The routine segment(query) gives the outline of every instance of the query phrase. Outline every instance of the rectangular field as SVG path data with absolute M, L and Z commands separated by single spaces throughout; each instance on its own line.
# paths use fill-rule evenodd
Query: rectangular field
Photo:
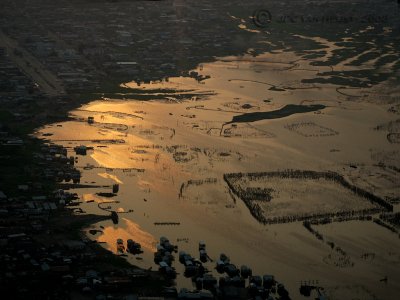
M 335 173 L 307 171 L 284 171 L 280 172 L 240 174 L 225 174 L 224 178 L 233 193 L 245 203 L 254 217 L 262 223 L 280 223 L 329 217 L 333 218 L 338 217 L 349 218 L 361 215 L 372 214 L 386 209 L 390 210 L 390 205 L 380 198 L 350 184 L 341 176 Z

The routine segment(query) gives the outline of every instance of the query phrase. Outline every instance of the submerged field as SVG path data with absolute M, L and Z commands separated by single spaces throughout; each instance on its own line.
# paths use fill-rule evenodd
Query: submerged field
M 378 203 L 374 203 L 369 199 L 363 197 L 329 177 L 322 173 L 310 172 L 315 178 L 311 176 L 295 177 L 286 176 L 288 172 L 284 172 L 251 174 L 230 174 L 223 176 L 235 194 L 244 201 L 252 213 L 260 222 L 267 223 L 275 223 L 295 221 L 314 218 L 331 217 L 342 215 L 347 216 L 362 214 L 367 214 L 384 210 Z
M 60 143 L 69 148 L 69 155 L 74 155 L 73 148 L 79 145 L 93 147 L 86 156 L 78 156 L 76 167 L 82 171 L 81 183 L 90 186 L 75 190 L 84 202 L 80 207 L 86 213 L 109 214 L 101 208 L 107 207 L 118 212 L 121 221 L 117 226 L 108 221 L 92 225 L 97 234 L 87 234 L 111 251 L 116 252 L 116 240 L 132 238 L 144 244 L 144 253 L 138 256 L 127 255 L 127 260 L 140 267 L 158 269 L 153 260 L 154 246 L 160 236 L 167 236 L 178 248 L 198 256 L 198 241 L 205 240 L 210 257 L 215 261 L 223 251 L 237 265 L 248 264 L 256 274 L 273 274 L 291 290 L 296 300 L 300 280 L 318 279 L 335 299 L 370 295 L 379 299 L 398 294 L 400 285 L 394 282 L 384 288 L 376 283 L 383 269 L 391 263 L 385 260 L 378 266 L 362 260 L 343 269 L 337 261 L 355 262 L 353 253 L 333 252 L 329 245 L 321 242 L 303 226 L 301 221 L 327 216 L 334 221 L 356 219 L 363 215 L 370 216 L 357 223 L 366 236 L 372 234 L 371 228 L 386 232 L 382 238 L 398 245 L 398 235 L 371 221 L 391 205 L 396 209 L 398 167 L 396 158 L 400 152 L 398 144 L 388 141 L 386 131 L 373 129 L 379 124 L 387 124 L 396 117 L 390 109 L 393 105 L 362 102 L 338 92 L 335 85 L 314 86 L 301 82 L 305 78 L 314 78 L 313 72 L 303 70 L 309 61 L 298 61 L 304 68 L 289 70 L 278 62 L 298 60 L 293 53 L 270 54 L 238 62 L 231 57 L 203 66 L 195 71 L 211 77 L 201 83 L 191 78 L 170 78 L 168 82 L 156 82 L 140 85 L 141 90 L 175 89 L 196 90 L 197 97 L 183 100 L 170 93 L 169 99 L 140 100 L 100 99 L 71 112 L 70 121 L 46 126 L 38 134 L 45 134 L 49 142 Z M 233 183 L 236 188 L 248 191 L 255 197 L 239 198 L 224 179 L 224 174 L 262 173 L 289 170 L 312 170 L 317 173 L 334 172 L 351 185 L 384 201 L 385 206 L 327 178 L 303 178 L 261 177 L 251 180 L 245 176 Z M 111 199 L 103 197 L 98 192 L 110 192 L 112 183 L 120 183 L 120 191 Z M 193 287 L 190 279 L 178 275 L 177 287 Z M 249 210 L 249 203 L 259 207 L 259 216 Z M 353 223 L 344 222 L 340 224 L 350 232 Z M 204 265 L 213 273 L 216 261 Z M 287 89 L 269 89 L 265 82 Z M 183 274 L 183 267 L 178 263 L 173 263 L 179 273 Z M 350 93 L 374 93 L 369 88 Z M 288 105 L 296 110 L 281 114 Z M 252 119 L 252 113 L 261 113 L 262 118 Z M 385 255 L 382 249 L 376 249 L 376 256 Z M 94 117 L 94 124 L 87 124 L 88 116 Z M 136 83 L 127 83 L 127 87 L 138 88 Z M 235 116 L 247 116 L 234 123 Z M 264 61 L 275 61 L 273 68 Z M 400 274 L 393 269 L 393 277 Z M 362 245 L 368 253 L 368 244 Z M 256 80 L 262 75 L 263 81 Z

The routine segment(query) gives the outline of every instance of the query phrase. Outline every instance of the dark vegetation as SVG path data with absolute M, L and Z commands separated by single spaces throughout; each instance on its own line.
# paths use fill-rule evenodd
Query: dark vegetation
M 298 113 L 305 113 L 309 112 L 318 111 L 325 108 L 325 106 L 320 104 L 308 105 L 301 105 L 289 104 L 278 110 L 265 112 L 252 112 L 234 116 L 231 121 L 226 124 L 235 123 L 246 123 L 269 119 L 275 119 L 282 118 Z

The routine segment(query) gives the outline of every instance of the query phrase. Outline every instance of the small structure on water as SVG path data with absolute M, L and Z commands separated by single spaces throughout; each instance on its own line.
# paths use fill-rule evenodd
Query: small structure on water
M 252 276 L 252 269 L 245 265 L 242 265 L 240 269 L 241 276 L 245 279 L 246 279 L 251 276 Z
M 117 212 L 113 211 L 111 213 L 111 218 L 114 224 L 118 224 L 119 220 L 119 218 Z
M 174 268 L 169 265 L 166 262 L 162 261 L 159 264 L 159 271 L 163 274 L 167 276 L 167 277 L 171 279 L 175 279 L 177 274 Z
M 76 146 L 74 149 L 74 150 L 77 155 L 81 155 L 85 156 L 87 153 L 87 147 L 83 145 L 79 145 L 81 146 Z
M 125 250 L 125 247 L 122 239 L 120 238 L 118 239 L 117 240 L 117 252 L 123 254 Z
M 140 244 L 136 242 L 131 239 L 128 239 L 127 242 L 127 248 L 126 250 L 132 254 L 138 254 L 143 253 L 142 249 Z

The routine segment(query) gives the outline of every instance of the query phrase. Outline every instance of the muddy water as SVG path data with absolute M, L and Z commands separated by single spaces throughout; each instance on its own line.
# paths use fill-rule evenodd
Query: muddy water
M 107 221 L 91 226 L 103 232 L 89 238 L 98 240 L 109 250 L 116 252 L 116 238 L 132 239 L 142 244 L 144 254 L 137 256 L 128 255 L 127 259 L 139 267 L 157 269 L 153 261 L 153 253 L 160 236 L 165 236 L 180 249 L 198 258 L 198 241 L 205 241 L 209 255 L 214 261 L 206 264 L 207 269 L 214 272 L 215 261 L 221 252 L 227 254 L 237 266 L 245 264 L 253 268 L 253 274 L 272 274 L 289 288 L 294 299 L 300 298 L 297 291 L 301 280 L 317 280 L 334 295 L 360 296 L 359 291 L 367 291 L 363 300 L 374 295 L 383 299 L 400 293 L 400 284 L 393 279 L 384 285 L 378 281 L 385 276 L 399 279 L 400 245 L 398 237 L 372 223 L 357 222 L 357 231 L 346 231 L 346 238 L 357 241 L 366 237 L 363 250 L 354 251 L 355 243 L 345 243 L 346 251 L 352 254 L 353 267 L 338 267 L 329 256 L 333 250 L 313 236 L 299 223 L 266 226 L 258 223 L 240 199 L 233 198 L 223 180 L 223 174 L 233 172 L 256 172 L 291 168 L 296 169 L 329 170 L 347 173 L 350 161 L 372 166 L 371 150 L 391 152 L 399 151 L 399 146 L 387 142 L 385 133 L 372 130 L 374 125 L 391 119 L 386 107 L 349 101 L 332 86 L 318 86 L 302 84 L 300 79 L 313 77 L 316 71 L 305 62 L 294 64 L 296 57 L 282 54 L 251 58 L 225 57 L 214 63 L 201 65 L 196 71 L 211 78 L 200 82 L 190 78 L 171 78 L 167 81 L 147 84 L 125 83 L 126 86 L 145 90 L 158 89 L 189 90 L 204 92 L 213 91 L 216 95 L 179 102 L 172 92 L 167 101 L 101 100 L 95 101 L 70 113 L 75 120 L 47 126 L 40 133 L 52 133 L 53 141 L 69 147 L 73 156 L 73 147 L 82 144 L 95 147 L 87 156 L 79 156 L 78 165 L 82 172 L 82 183 L 110 186 L 102 189 L 80 189 L 76 190 L 85 202 L 81 206 L 84 211 L 99 214 L 109 214 L 100 208 L 108 207 L 119 212 L 120 222 L 117 226 Z M 222 127 L 236 115 L 278 110 L 290 104 L 299 105 L 303 103 L 326 106 L 324 110 L 292 115 L 272 120 L 264 120 L 238 126 Z M 192 287 L 191 281 L 183 276 L 183 269 L 176 254 L 174 265 L 180 274 L 176 281 L 178 287 Z M 313 124 L 312 137 L 307 137 L 307 132 L 287 130 L 289 124 Z M 350 229 L 352 225 L 343 223 L 335 238 L 335 223 L 325 230 L 340 246 L 343 227 Z M 99 196 L 97 192 L 110 192 L 112 183 L 120 183 L 120 192 L 112 199 Z M 359 251 L 374 252 L 377 259 L 371 262 L 359 257 Z M 92 140 L 123 140 L 125 143 L 99 143 Z M 327 129 L 338 134 L 327 136 L 317 133 Z M 384 250 L 374 240 L 389 242 Z M 93 116 L 96 122 L 90 126 L 86 121 L 88 116 Z M 173 223 L 177 225 L 158 225 L 163 223 Z

